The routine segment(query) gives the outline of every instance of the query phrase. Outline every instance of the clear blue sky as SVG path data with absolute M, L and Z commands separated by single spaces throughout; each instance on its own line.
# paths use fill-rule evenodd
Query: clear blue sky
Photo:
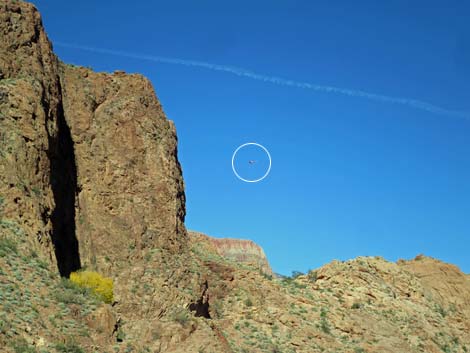
M 293 270 L 305 271 L 335 259 L 343 260 L 362 255 L 380 255 L 391 261 L 423 253 L 455 264 L 470 273 L 470 119 L 435 114 L 406 105 L 274 84 L 204 68 L 170 64 L 56 46 L 55 50 L 63 61 L 91 67 L 99 71 L 123 70 L 142 73 L 151 79 L 168 117 L 175 121 L 179 138 L 179 155 L 186 183 L 187 203 L 187 227 L 213 235 L 253 239 L 263 247 L 275 271 L 287 275 Z M 84 1 L 71 3 L 63 1 L 38 0 L 34 2 L 42 13 L 45 26 L 51 40 L 136 54 L 168 57 L 241 67 L 264 75 L 424 101 L 449 110 L 470 112 L 470 2 L 462 0 L 436 1 L 253 1 Z M 263 182 L 249 184 L 238 180 L 232 172 L 231 159 L 235 149 L 245 142 L 257 142 L 269 149 L 272 157 L 272 171 Z M 255 152 L 252 159 L 261 161 L 245 168 L 264 168 L 263 155 Z

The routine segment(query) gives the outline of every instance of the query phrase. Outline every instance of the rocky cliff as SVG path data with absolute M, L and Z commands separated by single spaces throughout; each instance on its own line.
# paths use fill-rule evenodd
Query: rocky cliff
M 200 242 L 206 242 L 208 245 L 213 247 L 212 252 L 214 252 L 226 259 L 237 263 L 250 265 L 267 275 L 273 275 L 273 273 L 266 256 L 262 248 L 251 240 L 236 239 L 230 238 L 217 238 L 203 234 L 203 233 L 192 231 L 188 231 L 189 234 L 193 241 Z
M 160 254 L 153 264 L 177 261 L 188 250 L 186 230 L 184 226 L 185 208 L 184 184 L 177 156 L 177 141 L 175 127 L 166 117 L 149 81 L 140 75 L 95 73 L 88 69 L 66 65 L 58 60 L 44 31 L 40 15 L 30 3 L 0 0 L 0 213 L 2 227 L 23 235 L 19 248 L 29 254 L 31 249 L 44 260 L 49 270 L 66 277 L 72 272 L 85 267 L 113 277 L 116 302 L 113 310 L 116 317 L 138 317 L 143 322 L 175 305 L 169 298 L 182 303 L 190 302 L 197 297 L 175 291 L 168 283 L 175 281 L 191 285 L 193 279 L 185 275 L 185 266 L 170 272 L 159 271 L 158 275 L 143 274 L 142 258 L 150 260 L 158 248 Z M 149 286 L 169 288 L 164 299 L 151 300 L 148 306 L 142 305 L 147 299 L 135 295 L 138 284 L 143 278 Z M 194 286 L 200 287 L 195 278 Z
M 30 245 L 42 244 L 49 254 L 49 258 L 54 261 L 52 243 L 64 229 L 60 225 L 60 212 L 56 205 L 62 206 L 59 194 L 62 185 L 68 182 L 58 177 L 65 164 L 59 165 L 61 136 L 65 135 L 59 129 L 64 123 L 58 72 L 58 63 L 51 46 L 42 28 L 40 17 L 36 10 L 30 5 L 1 1 L 0 6 L 0 154 L 0 192 L 3 206 L 2 215 L 19 223 L 27 233 Z M 63 235 L 63 244 L 69 244 L 71 248 L 75 247 L 74 240 Z M 72 258 L 65 267 L 77 267 Z
M 0 0 L 0 352 L 12 353 L 177 352 L 181 353 L 262 352 L 394 352 L 470 352 L 470 278 L 454 266 L 422 256 L 410 261 L 388 262 L 381 258 L 365 257 L 343 262 L 335 261 L 307 274 L 282 279 L 273 278 L 262 250 L 249 241 L 218 240 L 199 234 L 188 236 L 184 226 L 185 208 L 184 185 L 177 157 L 177 140 L 174 126 L 166 117 L 149 81 L 139 75 L 95 73 L 88 69 L 64 64 L 57 59 L 42 26 L 40 15 L 32 5 L 18 1 Z M 107 276 L 114 280 L 114 302 L 107 303 L 67 279 L 70 273 L 85 268 Z
M 140 75 L 94 73 L 90 70 L 61 64 L 59 70 L 63 101 L 65 121 L 69 128 L 76 168 L 76 231 L 84 263 L 96 265 L 99 269 L 107 266 L 102 259 L 106 253 L 112 263 L 128 255 L 122 250 L 132 248 L 141 251 L 156 247 L 179 253 L 186 242 L 184 189 L 181 169 L 177 159 L 177 144 L 175 127 L 171 121 L 167 120 L 150 82 Z

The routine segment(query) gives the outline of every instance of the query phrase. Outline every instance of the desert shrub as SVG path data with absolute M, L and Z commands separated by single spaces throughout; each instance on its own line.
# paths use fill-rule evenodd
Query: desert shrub
M 271 274 L 261 273 L 265 279 L 270 280 L 274 279 L 273 278 L 273 276 Z
M 58 352 L 63 353 L 84 353 L 83 349 L 72 341 L 71 342 L 63 343 L 57 343 L 55 346 L 55 348 Z
M 189 320 L 190 319 L 187 311 L 185 310 L 181 310 L 176 312 L 175 312 L 173 317 L 175 321 L 184 326 Z
M 222 302 L 219 300 L 217 301 L 215 301 L 212 306 L 214 310 L 215 316 L 218 318 L 222 318 L 224 313 L 223 306 Z
M 245 305 L 245 306 L 249 307 L 253 306 L 253 303 L 251 299 L 249 298 L 247 298 L 244 303 Z
M 322 318 L 320 322 L 320 327 L 323 332 L 327 334 L 329 334 L 331 332 L 330 327 L 326 318 Z
M 20 338 L 13 342 L 12 347 L 13 348 L 15 353 L 36 353 L 36 349 L 32 346 L 29 345 L 27 341 L 23 338 Z
M 113 303 L 113 279 L 104 277 L 97 272 L 89 271 L 80 271 L 78 272 L 74 272 L 70 274 L 70 281 L 80 287 L 89 289 L 106 303 Z
M 447 312 L 440 304 L 436 304 L 435 307 L 436 312 L 438 312 L 442 317 L 446 317 L 448 313 Z
M 311 282 L 316 282 L 318 278 L 318 274 L 317 271 L 309 271 L 308 274 L 308 280 Z
M 354 302 L 351 308 L 354 309 L 360 309 L 362 306 L 360 303 L 356 302 Z
M 118 331 L 117 329 L 116 337 L 116 341 L 119 342 L 123 342 L 125 338 L 125 333 L 121 327 L 119 327 Z
M 320 315 L 321 320 L 320 321 L 320 327 L 323 332 L 327 334 L 328 334 L 331 332 L 329 324 L 327 320 L 327 311 L 325 308 L 321 308 Z
M 1 238 L 0 236 L 0 256 L 5 256 L 10 253 L 15 253 L 15 255 L 18 251 L 16 243 L 12 240 L 8 238 L 2 236 Z
M 78 286 L 78 285 L 65 278 L 62 278 L 57 288 L 54 292 L 54 296 L 56 300 L 65 304 L 82 304 L 86 301 L 86 297 L 90 295 L 89 294 L 90 290 L 87 288 Z

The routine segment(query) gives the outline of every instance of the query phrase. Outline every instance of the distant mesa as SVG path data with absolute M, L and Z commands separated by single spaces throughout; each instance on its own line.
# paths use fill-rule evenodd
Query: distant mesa
M 262 248 L 251 240 L 227 238 L 218 238 L 194 231 L 187 231 L 192 241 L 203 242 L 208 245 L 209 245 L 210 249 L 220 256 L 228 260 L 253 266 L 259 269 L 263 273 L 267 275 L 274 275 L 266 256 Z

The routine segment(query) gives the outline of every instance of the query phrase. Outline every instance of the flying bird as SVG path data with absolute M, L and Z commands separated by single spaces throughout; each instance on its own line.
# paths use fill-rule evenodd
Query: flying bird
M 247 162 L 251 165 L 255 164 L 257 161 L 255 160 L 250 160 Z

